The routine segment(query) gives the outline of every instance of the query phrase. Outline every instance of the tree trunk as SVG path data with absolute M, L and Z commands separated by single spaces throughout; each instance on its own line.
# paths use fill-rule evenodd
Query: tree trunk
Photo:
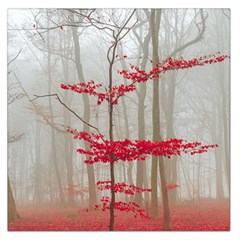
M 174 111 L 175 90 L 176 88 L 176 75 L 173 71 L 170 76 L 172 76 L 168 80 L 169 87 L 168 88 L 168 95 L 166 110 L 166 138 L 168 139 L 175 138 L 174 127 L 173 117 Z M 167 163 L 166 165 L 167 167 L 166 171 L 168 174 L 168 179 L 169 183 L 176 183 L 177 179 L 177 158 L 178 157 L 174 156 L 170 159 L 166 159 Z M 173 188 L 169 194 L 169 201 L 173 204 L 175 204 L 177 199 L 177 190 Z
M 214 151 L 215 155 L 216 167 L 216 198 L 220 200 L 221 199 L 223 199 L 224 195 L 223 187 L 222 168 L 222 159 L 223 153 L 222 148 L 216 148 Z M 213 141 L 218 143 L 222 145 L 223 141 L 222 139 L 223 135 L 222 133 L 223 127 L 222 120 L 221 115 L 222 117 L 222 110 L 220 105 L 219 103 L 217 109 L 213 109 L 214 117 L 212 133 L 213 137 Z
M 121 100 L 123 108 L 124 122 L 126 135 L 126 139 L 128 139 L 130 138 L 129 125 L 127 110 L 126 102 L 124 97 L 122 97 Z M 130 185 L 134 185 L 133 178 L 133 163 L 132 161 L 128 161 L 127 163 L 126 161 L 127 167 L 127 176 L 128 182 Z M 121 61 L 121 62 L 123 69 L 127 69 L 127 66 L 125 61 Z M 130 201 L 134 201 L 134 196 L 130 195 Z M 121 55 L 124 55 L 123 49 L 121 46 Z M 123 83 L 127 85 L 127 82 L 125 78 Z
M 146 83 L 139 83 L 138 112 L 138 139 L 140 140 L 145 139 L 145 99 L 147 90 L 147 86 Z M 141 42 L 141 40 L 135 30 L 134 32 L 138 40 L 140 45 L 143 52 L 143 59 L 141 63 L 141 69 L 144 70 L 146 69 L 148 54 L 149 56 L 149 43 L 151 39 L 150 29 L 144 40 L 144 42 Z M 137 161 L 137 171 L 136 182 L 136 186 L 141 188 L 143 187 L 144 177 L 146 178 L 146 167 L 146 162 L 144 161 Z M 136 193 L 135 202 L 141 206 L 142 206 L 142 193 L 140 192 L 141 193 Z M 145 196 L 147 197 L 148 193 L 146 192 Z M 145 180 L 145 184 L 146 186 L 146 182 Z
M 33 199 L 33 203 L 35 206 L 36 207 L 40 205 L 41 203 L 42 196 L 41 189 L 42 186 L 41 185 L 42 180 L 41 177 L 41 162 L 40 164 L 41 157 L 41 153 L 40 149 L 41 145 L 41 135 L 40 137 L 41 130 L 41 126 L 39 122 L 37 122 L 36 125 L 35 145 L 35 153 L 34 172 L 34 186 Z M 36 113 L 36 117 L 37 119 L 37 115 Z
M 219 67 L 219 78 L 218 78 L 220 85 L 221 96 L 222 100 L 221 104 L 222 108 L 223 129 L 224 148 L 225 158 L 226 175 L 227 181 L 227 189 L 229 194 L 230 188 L 230 163 L 229 144 L 229 123 L 227 117 L 229 115 L 229 111 L 227 109 L 227 103 L 225 90 L 225 86 L 224 79 L 225 81 L 224 75 L 224 71 L 223 67 Z
M 110 219 L 109 230 L 112 231 L 114 230 L 114 222 L 115 218 L 114 214 L 115 200 L 115 196 L 114 187 L 115 181 L 114 162 L 114 154 L 111 153 L 109 157 L 110 157 L 110 169 L 111 189 L 111 193 L 110 212 Z M 110 141 L 113 141 L 113 109 L 112 98 L 110 94 L 109 107 L 109 137 Z M 109 92 L 113 91 L 112 90 L 113 78 L 113 66 L 115 57 L 115 53 L 117 45 L 117 40 L 113 48 L 112 59 L 110 63 L 109 64 Z
M 52 155 L 51 155 L 55 171 L 56 175 L 57 183 L 59 192 L 60 202 L 62 206 L 65 206 L 65 199 L 62 186 L 61 177 L 59 171 L 59 164 L 57 161 L 57 157 L 56 138 L 56 133 L 54 128 L 51 128 L 51 147 Z M 52 73 L 51 64 L 51 60 L 50 37 L 50 33 L 48 30 L 47 35 L 47 43 L 48 57 L 47 62 L 48 66 L 47 70 L 48 76 L 48 94 L 51 94 L 51 89 L 52 85 L 51 80 L 52 82 L 52 76 L 51 71 Z M 49 108 L 50 116 L 53 116 L 53 109 L 52 102 L 52 98 L 49 97 Z M 54 125 L 53 118 L 50 119 L 51 125 Z
M 72 188 L 74 184 L 73 181 L 73 162 L 72 155 L 73 148 L 72 139 L 70 139 L 70 137 L 66 135 L 65 137 L 64 135 L 64 146 L 65 158 L 67 174 L 67 183 L 69 188 Z M 75 201 L 74 194 L 70 194 L 69 196 L 68 194 L 68 204 L 70 207 L 74 207 L 75 205 Z M 71 126 L 71 124 L 67 124 L 69 125 L 64 125 L 67 126 Z M 67 112 L 66 114 L 68 114 Z M 68 123 L 70 123 L 69 121 Z
M 89 188 L 89 208 L 92 210 L 97 201 L 95 183 L 95 177 L 93 165 L 87 165 L 87 172 Z M 82 66 L 80 58 L 80 47 L 79 40 L 76 27 L 71 27 L 72 31 L 74 43 L 75 51 L 75 57 L 77 72 L 79 81 L 81 82 L 85 82 L 83 72 Z M 90 104 L 88 95 L 84 94 L 83 93 L 84 113 L 83 117 L 86 122 L 90 122 Z M 90 129 L 88 125 L 84 124 L 83 129 L 84 132 L 86 132 L 90 133 Z M 85 148 L 86 150 L 90 150 L 90 146 L 88 142 L 85 141 Z
M 66 165 L 67 181 L 68 188 L 73 188 L 73 158 L 72 160 L 73 154 L 73 144 L 72 137 L 67 134 L 64 137 L 64 155 Z M 62 55 L 61 59 L 64 78 L 65 82 L 69 82 L 69 60 L 64 58 L 63 55 L 64 57 L 65 52 L 69 53 L 68 49 L 70 48 L 71 40 L 71 35 L 69 34 L 67 35 L 66 39 L 62 39 L 62 35 L 63 34 L 59 33 L 60 43 L 60 50 Z M 65 126 L 71 126 L 71 116 L 69 111 L 67 111 L 64 107 L 63 111 L 64 123 Z M 67 199 L 69 207 L 74 207 L 75 205 L 75 195 L 73 194 L 69 194 Z M 69 106 L 71 105 L 72 97 L 69 97 L 68 91 L 64 91 L 64 102 L 69 104 L 67 105 Z M 68 34 L 72 30 L 68 29 Z
M 159 97 L 159 80 L 160 79 L 156 78 L 153 81 L 153 94 L 152 115 L 153 137 L 153 142 L 161 140 L 160 139 L 160 118 Z M 152 157 L 151 178 L 151 190 L 152 188 L 151 195 L 151 217 L 155 219 L 159 218 L 158 217 L 158 206 L 157 181 L 158 163 L 158 159 L 157 155 Z M 153 55 L 153 66 L 154 68 L 159 61 L 158 54 L 158 35 L 159 29 L 156 29 L 160 27 L 156 25 L 156 10 L 152 8 L 151 13 L 151 31 L 152 35 Z
M 161 182 L 161 186 L 163 206 L 164 219 L 163 220 L 163 229 L 165 230 L 169 229 L 170 225 L 170 212 L 168 198 L 168 193 L 166 187 L 166 181 L 164 161 L 163 157 L 161 156 L 158 158 L 153 155 L 152 162 L 152 177 L 151 181 L 152 185 L 152 216 L 156 219 L 158 215 L 157 191 L 157 172 L 158 160 L 159 162 L 159 169 Z M 161 141 L 160 124 L 160 120 L 159 87 L 159 78 L 155 78 L 153 81 L 153 107 L 152 111 L 153 111 L 152 117 L 153 125 L 153 141 Z M 151 9 L 151 31 L 152 35 L 153 55 L 153 68 L 159 63 L 158 48 L 158 37 L 160 25 L 161 13 L 161 9 L 159 10 Z
M 121 100 L 123 107 L 124 121 L 125 119 L 124 125 L 125 123 L 125 130 L 126 134 L 125 138 L 128 139 L 129 139 L 130 135 L 129 130 L 129 123 L 128 119 L 126 103 L 124 98 L 121 98 Z M 133 179 L 132 174 L 133 176 L 133 163 L 134 162 L 130 161 L 126 163 L 127 165 L 127 178 L 130 185 L 134 185 Z M 133 197 L 134 196 L 130 195 L 130 201 L 134 201 Z M 124 172 L 125 170 L 125 164 L 124 166 Z M 126 69 L 128 68 L 125 68 L 126 66 L 123 68 Z M 127 199 L 127 194 L 126 197 Z
M 20 217 L 17 211 L 15 202 L 12 191 L 10 181 L 8 176 L 8 184 L 7 182 L 8 186 L 8 222 L 19 219 Z
M 225 68 L 222 64 L 218 64 L 216 67 L 217 69 L 218 79 L 217 83 L 219 84 L 220 101 L 222 101 L 220 103 L 222 107 L 222 113 L 221 111 L 222 116 L 223 132 L 222 130 L 223 143 L 225 158 L 225 170 L 227 182 L 227 189 L 229 195 L 230 189 L 230 163 L 229 142 L 229 129 L 230 129 L 228 116 L 230 116 L 229 105 L 229 90 L 228 90 L 230 86 L 229 83 L 229 76 L 230 75 L 226 76 L 225 72 Z M 218 16 L 216 16 L 216 25 L 217 43 L 217 47 L 220 49 L 229 49 L 229 45 L 230 39 L 226 39 L 226 33 L 225 35 L 221 34 L 226 31 L 228 29 L 224 29 L 224 25 L 222 21 L 222 18 L 218 18 Z M 230 35 L 228 34 L 227 34 L 228 37 Z M 227 23 L 230 24 L 230 22 Z M 226 80 L 227 77 L 227 81 Z

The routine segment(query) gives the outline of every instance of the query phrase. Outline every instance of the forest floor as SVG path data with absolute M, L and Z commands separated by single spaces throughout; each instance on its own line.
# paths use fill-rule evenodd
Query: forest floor
M 9 224 L 9 231 L 108 231 L 109 219 L 109 213 L 97 211 L 90 212 L 86 210 L 72 209 L 41 209 L 20 209 L 19 211 L 21 219 L 14 221 Z M 218 203 L 211 201 L 212 202 L 194 203 L 184 203 L 178 206 L 171 207 L 171 231 L 230 231 L 230 208 L 228 203 Z M 141 219 L 140 217 L 134 218 L 134 216 L 129 213 L 115 211 L 115 231 L 162 231 L 162 210 L 160 210 L 159 218 L 158 220 L 148 219 Z

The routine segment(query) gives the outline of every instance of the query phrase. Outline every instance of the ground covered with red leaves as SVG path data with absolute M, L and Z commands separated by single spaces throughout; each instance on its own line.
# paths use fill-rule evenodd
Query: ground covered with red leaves
M 9 224 L 9 231 L 108 231 L 109 219 L 109 213 L 98 211 L 89 212 L 85 210 L 73 209 L 39 209 L 23 210 L 19 210 L 22 219 L 14 221 Z M 177 206 L 171 208 L 171 231 L 230 231 L 230 211 L 229 204 L 217 203 L 212 202 L 206 203 L 200 204 L 184 204 Z M 148 219 L 134 218 L 134 216 L 129 213 L 115 211 L 115 231 L 162 231 L 162 212 L 160 209 L 160 217 L 158 220 Z

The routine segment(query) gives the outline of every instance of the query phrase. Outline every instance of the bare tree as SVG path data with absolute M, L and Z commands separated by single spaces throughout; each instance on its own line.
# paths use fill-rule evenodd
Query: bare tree
M 163 221 L 163 229 L 167 230 L 170 226 L 170 211 L 169 207 L 168 194 L 166 186 L 166 179 L 164 161 L 163 156 L 158 157 L 154 156 L 152 158 L 152 173 L 151 177 L 152 177 L 151 181 L 152 187 L 152 196 L 151 205 L 152 217 L 157 218 L 158 214 L 158 210 L 157 187 L 157 177 L 158 163 L 159 165 L 159 170 L 161 182 L 161 187 L 163 206 L 163 212 L 164 216 Z M 153 78 L 153 103 L 152 107 L 153 135 L 153 141 L 161 141 L 160 122 L 160 111 L 159 98 L 160 100 L 159 93 L 159 78 Z M 151 9 L 151 26 L 153 54 L 153 68 L 159 63 L 158 48 L 158 40 L 162 10 Z

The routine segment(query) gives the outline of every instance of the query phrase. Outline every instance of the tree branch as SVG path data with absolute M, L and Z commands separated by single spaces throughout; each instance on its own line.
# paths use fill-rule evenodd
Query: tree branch
M 94 126 L 87 122 L 81 117 L 73 110 L 66 105 L 60 98 L 56 92 L 55 94 L 39 95 L 34 95 L 35 97 L 34 99 L 30 100 L 31 102 L 37 100 L 35 99 L 46 97 L 56 97 L 57 100 L 68 110 L 82 122 L 88 126 L 94 129 L 98 132 L 100 136 L 102 135 L 97 127 Z M 104 141 L 102 137 L 101 139 Z
M 66 133 L 66 131 L 64 131 L 58 128 L 48 120 L 46 116 L 42 113 L 41 112 L 39 113 L 47 123 L 48 125 L 52 127 L 59 132 L 64 133 Z M 23 87 L 21 83 L 15 73 L 14 74 L 14 75 L 19 85 L 24 93 L 24 97 L 25 95 L 30 102 L 31 102 L 31 99 L 26 91 Z M 33 103 L 32 103 L 35 110 L 37 113 L 37 106 Z
M 197 24 L 196 25 L 199 30 L 198 34 L 195 39 L 194 39 L 190 41 L 178 48 L 173 51 L 168 57 L 168 58 L 174 56 L 176 53 L 181 51 L 185 49 L 191 45 L 198 42 L 199 41 L 203 38 L 203 35 L 205 31 L 206 27 L 206 20 L 208 16 L 208 14 L 204 17 L 203 13 L 203 9 L 200 9 L 200 13 L 202 22 L 201 21 L 202 25 L 201 31 L 199 28 Z
M 16 56 L 11 60 L 7 63 L 7 66 L 11 64 L 11 63 L 17 59 L 20 54 L 22 50 L 23 49 L 20 49 Z

